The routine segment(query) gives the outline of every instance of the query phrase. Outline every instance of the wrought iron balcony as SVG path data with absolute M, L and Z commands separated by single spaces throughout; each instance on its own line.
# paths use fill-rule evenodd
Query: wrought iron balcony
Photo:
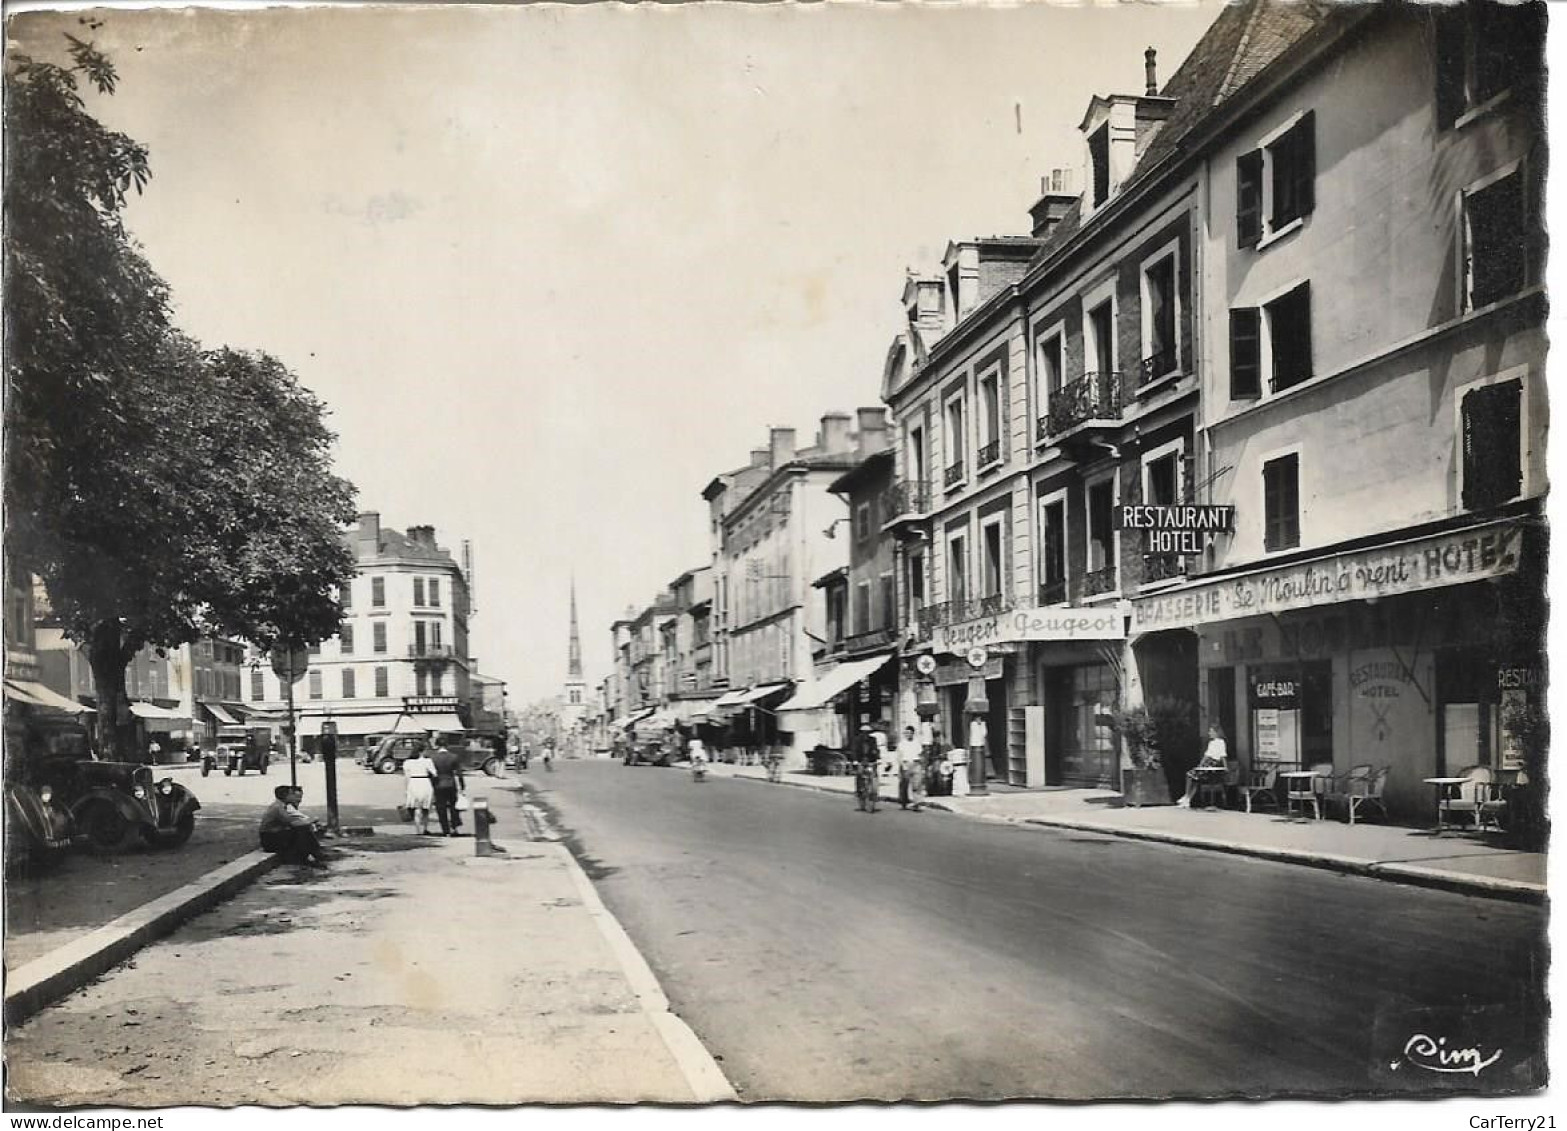
M 1145 556 L 1143 560 L 1143 582 L 1147 583 L 1184 578 L 1188 571 L 1188 560 L 1186 556 L 1175 554 L 1155 554 Z
M 944 475 L 944 485 L 949 488 L 963 480 L 964 476 L 964 466 L 961 461 L 946 467 Z
M 1105 593 L 1113 592 L 1117 587 L 1117 570 L 1115 565 L 1111 565 L 1102 569 L 1084 574 L 1082 585 L 1082 594 L 1085 598 Z
M 982 469 L 1000 461 L 1001 455 L 1001 447 L 1000 440 L 998 439 L 983 446 L 979 449 L 977 466 Z
M 407 655 L 412 658 L 423 660 L 449 660 L 455 658 L 455 651 L 452 646 L 439 644 L 415 644 L 408 645 Z
M 1048 431 L 1053 437 L 1092 420 L 1113 421 L 1119 419 L 1122 405 L 1122 374 L 1115 371 L 1086 373 L 1081 379 L 1063 386 L 1052 395 L 1048 411 Z
M 1063 603 L 1068 599 L 1068 589 L 1065 577 L 1057 580 L 1043 582 L 1038 585 L 1037 599 L 1039 606 L 1048 606 Z
M 844 639 L 839 646 L 843 652 L 852 653 L 889 646 L 895 642 L 896 630 L 889 626 L 851 635 Z
M 888 488 L 883 495 L 882 513 L 887 522 L 927 514 L 930 508 L 930 487 L 926 481 L 901 480 Z
M 917 610 L 917 619 L 922 635 L 927 634 L 933 627 L 963 622 L 1010 611 L 1018 607 L 1011 594 L 994 594 L 984 597 L 953 600 L 925 606 Z
M 1146 386 L 1176 372 L 1177 368 L 1177 358 L 1174 349 L 1164 349 L 1142 360 L 1139 371 L 1140 386 Z

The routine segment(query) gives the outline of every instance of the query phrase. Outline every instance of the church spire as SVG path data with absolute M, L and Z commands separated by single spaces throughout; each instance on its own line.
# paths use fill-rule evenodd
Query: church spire
M 568 682 L 580 683 L 583 679 L 574 576 L 572 577 L 570 592 L 570 631 L 568 665 Z

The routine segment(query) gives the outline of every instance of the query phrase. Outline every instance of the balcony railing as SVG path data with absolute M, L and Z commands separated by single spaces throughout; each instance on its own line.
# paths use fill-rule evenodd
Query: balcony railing
M 1000 460 L 1001 456 L 1001 441 L 997 439 L 981 447 L 978 453 L 978 468 L 986 468 Z
M 1063 603 L 1067 600 L 1068 594 L 1067 580 L 1063 578 L 1038 584 L 1037 598 L 1039 606 L 1048 606 Z
M 890 646 L 895 640 L 896 630 L 890 626 L 850 635 L 842 641 L 840 646 L 843 651 L 852 653 L 875 648 Z
M 1174 349 L 1165 349 L 1157 352 L 1142 360 L 1139 371 L 1140 385 L 1145 386 L 1175 372 L 1177 367 L 1177 358 Z
M 1148 583 L 1183 578 L 1188 574 L 1188 561 L 1186 556 L 1175 554 L 1146 555 L 1143 560 L 1143 582 Z
M 903 480 L 893 484 L 884 492 L 882 513 L 887 521 L 909 516 L 926 514 L 930 508 L 930 485 L 924 481 Z
M 455 650 L 451 645 L 429 644 L 409 644 L 407 652 L 409 657 L 419 659 L 451 659 L 455 657 Z
M 995 594 L 983 597 L 960 599 L 927 605 L 917 610 L 916 618 L 922 634 L 937 626 L 957 623 L 1010 611 L 1018 606 L 1010 594 Z
M 1083 578 L 1082 593 L 1085 598 L 1115 591 L 1117 584 L 1117 569 L 1113 564 L 1102 569 L 1085 574 Z
M 1057 435 L 1090 420 L 1119 420 L 1122 403 L 1122 375 L 1115 371 L 1086 373 L 1082 378 L 1062 387 L 1052 397 L 1048 412 L 1048 430 L 1051 435 Z
M 964 476 L 964 466 L 961 461 L 946 467 L 944 474 L 944 485 L 949 488 L 963 480 Z

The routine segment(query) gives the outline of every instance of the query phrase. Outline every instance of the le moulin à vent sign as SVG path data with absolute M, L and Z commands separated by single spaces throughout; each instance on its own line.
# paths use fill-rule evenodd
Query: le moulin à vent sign
M 1133 632 L 1189 627 L 1241 617 L 1271 614 L 1347 601 L 1386 597 L 1508 575 L 1518 568 L 1523 528 L 1516 522 L 1498 522 L 1394 545 L 1336 555 L 1280 568 L 1262 570 L 1193 585 L 1131 602 Z
M 1126 634 L 1124 609 L 1118 604 L 1099 608 L 1054 608 L 1017 610 L 937 627 L 932 635 L 936 652 L 963 654 L 973 647 L 1002 643 L 1038 641 L 1083 641 L 1124 639 Z

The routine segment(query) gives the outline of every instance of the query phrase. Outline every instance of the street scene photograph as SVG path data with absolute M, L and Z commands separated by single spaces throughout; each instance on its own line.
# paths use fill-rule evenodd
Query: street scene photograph
M 1103 0 L 1093 3 L 597 3 L 7 7 L 3 106 L 4 1086 L 7 1126 L 174 1128 L 200 1122 L 739 1120 L 933 1119 L 1225 1127 L 1319 1123 L 1552 1129 L 1549 905 L 1548 44 L 1558 12 L 1540 0 Z

